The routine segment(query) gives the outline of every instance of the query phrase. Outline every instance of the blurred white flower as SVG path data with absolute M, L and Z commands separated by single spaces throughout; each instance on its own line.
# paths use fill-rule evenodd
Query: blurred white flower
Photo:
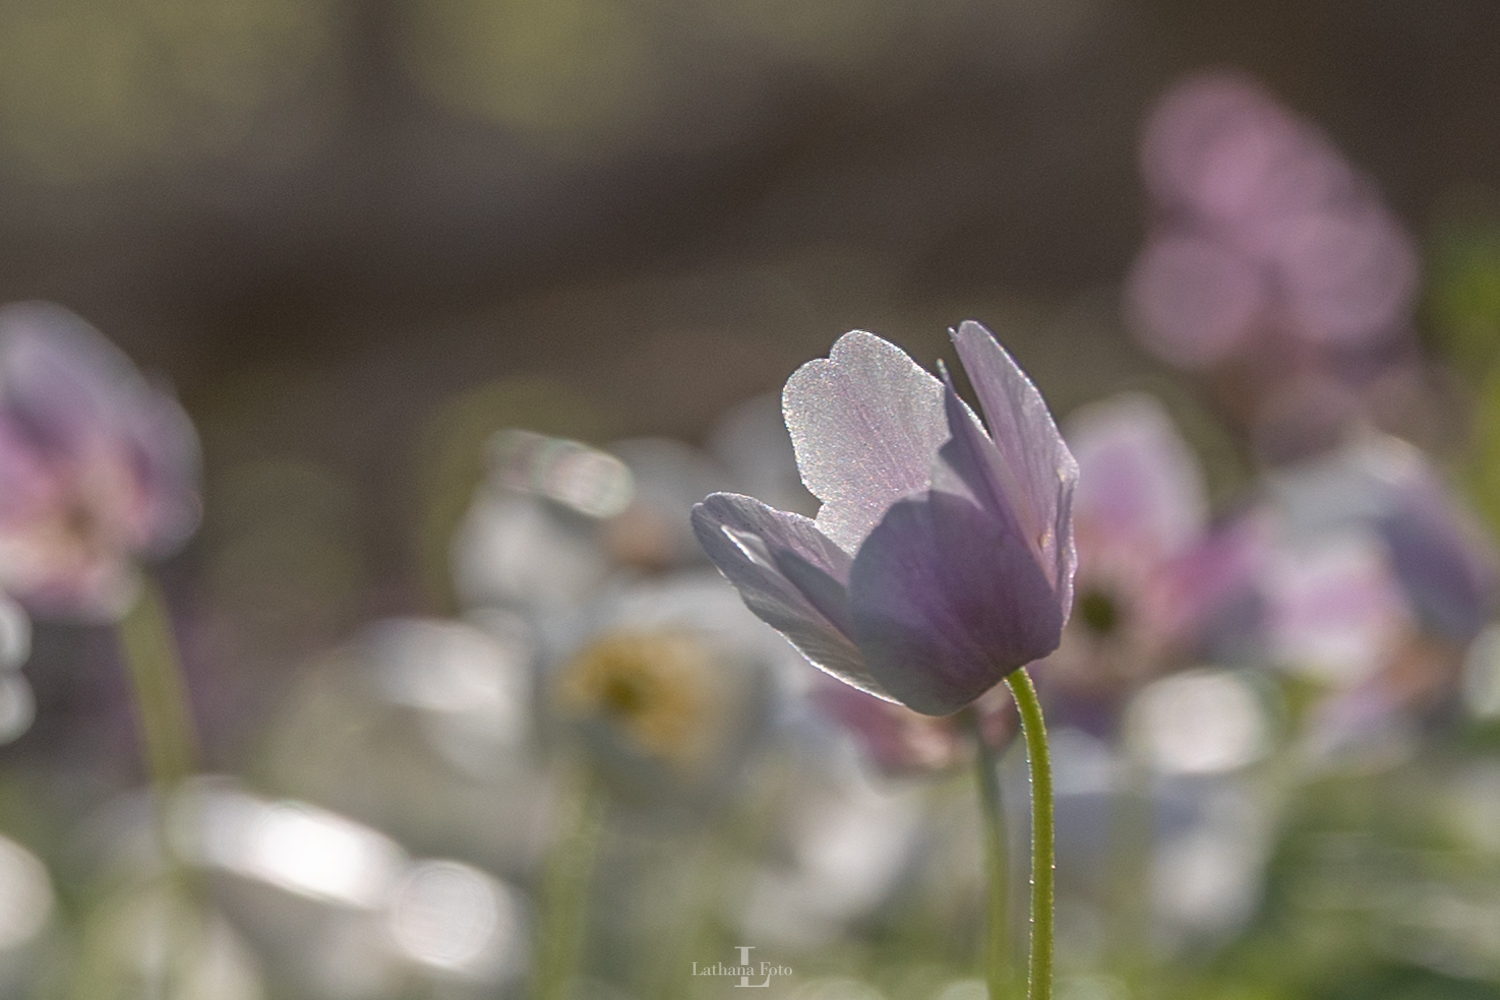
M 483 487 L 455 535 L 452 547 L 455 583 L 460 598 L 467 607 L 499 606 L 538 609 L 572 606 L 584 600 L 601 585 L 610 570 L 608 559 L 594 534 L 594 529 L 578 515 L 568 517 L 546 499 Z
M 0 837 L 0 953 L 26 945 L 37 937 L 50 922 L 54 906 L 54 895 L 51 880 L 43 863 L 29 850 L 9 838 Z
M 363 632 L 362 641 L 378 690 L 389 702 L 422 711 L 424 727 L 435 745 L 461 766 L 478 765 L 501 748 L 521 748 L 531 736 L 533 645 L 528 629 L 519 617 L 499 611 L 483 616 L 484 628 L 458 621 L 438 619 L 396 618 L 379 621 Z
M 301 910 L 277 906 L 262 893 L 222 892 L 224 899 L 260 926 L 283 963 L 337 994 L 384 995 L 388 980 L 402 964 L 442 977 L 489 982 L 514 980 L 526 967 L 528 925 L 527 905 L 517 889 L 469 864 L 447 859 L 411 859 L 403 848 L 380 830 L 304 802 L 268 799 L 247 792 L 230 778 L 198 778 L 178 793 L 171 812 L 170 836 L 175 853 L 193 865 L 234 876 L 243 884 L 272 888 L 303 902 Z M 349 971 L 365 968 L 367 983 Z M 301 924 L 301 930 L 289 935 L 284 930 Z
M 600 774 L 626 799 L 707 803 L 731 795 L 753 756 L 753 747 L 770 722 L 775 659 L 796 655 L 765 631 L 717 575 L 704 571 L 620 586 L 580 613 L 565 629 L 558 629 L 546 672 L 544 703 L 553 716 L 580 739 Z
M 566 616 L 599 593 L 611 578 L 660 573 L 704 563 L 688 519 L 692 505 L 707 492 L 725 486 L 728 476 L 707 455 L 681 442 L 660 438 L 629 439 L 613 443 L 608 450 L 520 430 L 504 430 L 494 436 L 488 450 L 488 472 L 452 542 L 452 562 L 458 595 L 467 608 L 497 607 L 517 610 L 537 620 L 557 612 Z
M 527 921 L 525 905 L 517 891 L 474 867 L 450 860 L 425 860 L 411 864 L 394 891 L 387 910 L 388 927 L 397 950 L 416 964 L 450 976 L 491 981 L 516 979 L 527 968 Z
M 902 875 L 908 871 L 924 828 L 925 805 L 921 786 L 875 785 L 848 759 L 828 762 L 819 771 L 803 775 L 781 820 L 787 862 L 762 864 L 755 872 L 738 913 L 738 924 L 749 939 L 790 948 L 806 949 L 829 945 L 844 936 L 850 922 L 868 914 L 887 899 Z
M 387 900 L 407 862 L 404 851 L 385 834 L 332 812 L 302 802 L 268 800 L 241 790 L 232 781 L 202 778 L 183 789 L 174 804 L 170 832 L 174 849 L 191 863 L 219 869 L 312 899 L 357 908 L 377 908 Z
M 1264 807 L 1230 786 L 1212 794 L 1196 822 L 1160 843 L 1156 849 L 1153 883 L 1154 911 L 1170 944 L 1219 940 L 1241 929 L 1259 906 L 1271 843 L 1271 819 Z
M 1125 723 L 1126 740 L 1156 771 L 1168 774 L 1219 774 L 1236 770 L 1262 758 L 1271 748 L 1271 723 L 1260 695 L 1238 674 L 1226 671 L 1196 670 L 1162 678 L 1138 692 L 1127 707 Z

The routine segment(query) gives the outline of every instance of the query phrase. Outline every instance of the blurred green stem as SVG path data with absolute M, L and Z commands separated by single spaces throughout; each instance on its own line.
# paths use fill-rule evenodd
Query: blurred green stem
M 120 651 L 131 682 L 146 767 L 164 809 L 166 797 L 196 769 L 196 739 L 176 645 L 164 599 L 152 580 L 143 577 L 137 602 L 116 625 Z
M 198 889 L 169 846 L 169 817 L 173 794 L 197 768 L 197 745 L 188 696 L 169 614 L 163 596 L 153 581 L 143 575 L 136 604 L 116 623 L 117 640 L 134 699 L 145 766 L 153 787 L 158 836 L 164 864 L 167 940 L 160 980 L 146 985 L 151 994 L 166 997 L 176 996 L 200 947 L 199 929 L 203 916 L 197 905 Z M 178 911 L 179 902 L 186 910 Z
M 986 879 L 986 916 L 983 955 L 984 973 L 990 1000 L 1001 1000 L 1008 995 L 1011 966 L 1009 951 L 1009 863 L 1005 825 L 998 776 L 996 754 L 984 737 L 982 721 L 977 711 L 971 707 L 964 714 L 976 745 L 975 772 L 981 813 Z
M 603 804 L 592 775 L 578 773 L 560 811 L 557 835 L 545 864 L 541 889 L 539 922 L 534 940 L 532 1000 L 563 1000 L 568 994 L 568 987 L 581 951 L 586 924 L 588 891 L 603 823 Z
M 1024 668 L 1013 671 L 1006 680 L 1018 707 L 1026 746 L 1031 785 L 1032 813 L 1031 827 L 1032 850 L 1031 944 L 1028 975 L 1030 1000 L 1050 1000 L 1052 990 L 1054 891 L 1054 817 L 1051 766 L 1041 708 L 1032 683 Z
M 1114 967 L 1132 991 L 1147 993 L 1146 985 L 1150 976 L 1149 932 L 1151 924 L 1149 881 L 1155 835 L 1149 768 L 1132 756 L 1127 756 L 1112 803 L 1109 830 L 1111 844 L 1109 870 L 1111 879 L 1113 927 L 1109 935 Z

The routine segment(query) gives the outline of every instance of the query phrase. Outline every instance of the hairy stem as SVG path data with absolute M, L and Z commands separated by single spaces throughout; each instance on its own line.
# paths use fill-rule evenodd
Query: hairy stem
M 1029 676 L 1023 668 L 1010 673 L 1006 680 L 1018 707 L 1026 745 L 1032 797 L 1032 850 L 1031 943 L 1028 976 L 1028 1000 L 1050 1000 L 1052 989 L 1054 893 L 1054 812 L 1051 768 L 1041 708 Z

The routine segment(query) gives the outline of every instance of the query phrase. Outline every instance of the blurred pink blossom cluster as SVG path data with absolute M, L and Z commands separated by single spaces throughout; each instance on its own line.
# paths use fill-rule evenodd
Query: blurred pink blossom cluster
M 1404 727 L 1450 705 L 1463 652 L 1493 614 L 1500 568 L 1493 544 L 1446 488 L 1422 451 L 1392 436 L 1368 430 L 1335 449 L 1268 472 L 1217 519 L 1210 519 L 1206 484 L 1197 457 L 1156 398 L 1131 392 L 1090 404 L 1072 413 L 1064 428 L 1081 472 L 1073 510 L 1079 561 L 1076 606 L 1060 647 L 1037 674 L 1054 723 L 1112 736 L 1133 703 L 1168 674 L 1205 667 L 1270 668 L 1300 678 L 1321 694 L 1305 738 L 1320 753 L 1346 748 Z
M 1418 282 L 1418 261 L 1409 237 L 1382 203 L 1372 183 L 1349 164 L 1317 128 L 1284 108 L 1259 84 L 1233 73 L 1217 72 L 1191 77 L 1166 92 L 1147 121 L 1141 147 L 1142 170 L 1154 210 L 1153 229 L 1128 278 L 1127 307 L 1142 345 L 1171 365 L 1193 371 L 1207 371 L 1269 346 L 1285 359 L 1376 347 L 1402 333 L 1408 323 Z

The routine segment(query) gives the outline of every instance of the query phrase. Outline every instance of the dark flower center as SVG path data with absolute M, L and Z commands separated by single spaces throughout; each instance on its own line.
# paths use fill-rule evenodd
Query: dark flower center
M 715 665 L 710 650 L 684 632 L 606 632 L 560 671 L 558 693 L 561 709 L 576 718 L 604 723 L 638 749 L 669 762 L 692 767 L 711 748 L 716 731 Z
M 1120 605 L 1112 595 L 1102 590 L 1091 589 L 1080 593 L 1077 603 L 1078 617 L 1091 632 L 1102 636 L 1111 634 L 1119 627 L 1122 615 Z
M 618 716 L 632 717 L 641 713 L 647 707 L 649 696 L 645 686 L 638 678 L 615 674 L 607 678 L 602 686 L 600 700 L 607 713 Z

